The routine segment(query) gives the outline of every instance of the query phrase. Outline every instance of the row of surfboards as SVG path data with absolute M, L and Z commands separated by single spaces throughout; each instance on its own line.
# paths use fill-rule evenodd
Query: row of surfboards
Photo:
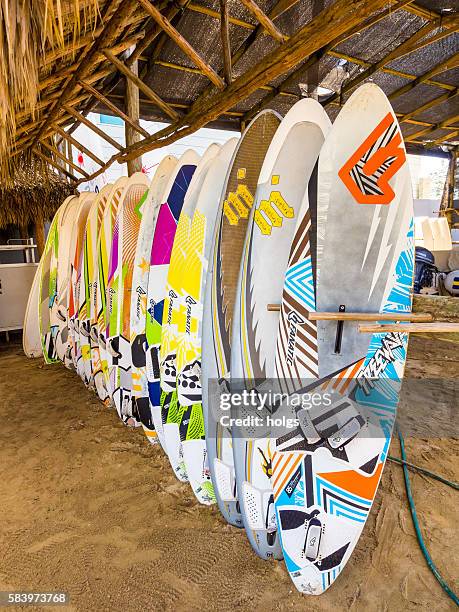
M 396 117 L 384 93 L 374 84 L 365 84 L 350 97 L 332 126 L 322 106 L 310 98 L 297 102 L 283 119 L 272 110 L 259 113 L 239 139 L 210 145 L 202 157 L 188 149 L 179 160 L 167 155 L 160 163 L 151 182 L 140 173 L 106 186 L 97 194 L 87 192 L 68 198 L 55 215 L 30 295 L 24 330 L 24 351 L 32 357 L 42 350 L 46 363 L 61 361 L 76 372 L 107 406 L 114 406 L 123 423 L 142 426 L 149 441 L 160 443 L 178 480 L 188 481 L 200 504 L 217 503 L 228 523 L 245 529 L 253 549 L 263 558 L 283 558 L 299 592 L 319 595 L 334 582 L 352 553 L 370 511 L 388 451 L 406 355 L 408 333 L 359 334 L 356 322 L 314 321 L 310 313 L 346 311 L 397 313 L 410 313 L 413 269 L 413 210 L 405 149 Z M 282 413 L 291 397 L 310 398 L 312 391 L 320 392 L 320 404 L 287 406 L 293 425 L 276 436 L 253 425 L 253 412 L 264 417 Z M 241 380 L 243 389 L 256 389 L 257 407 L 231 405 L 231 414 L 242 419 L 228 423 L 222 402 Z M 274 383 L 284 393 L 281 405 L 266 401 Z

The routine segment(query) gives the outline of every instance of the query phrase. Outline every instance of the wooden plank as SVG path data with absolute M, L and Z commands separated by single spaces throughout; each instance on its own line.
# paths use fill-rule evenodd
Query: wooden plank
M 131 72 L 127 66 L 108 49 L 104 49 L 103 52 L 107 59 L 116 66 L 121 73 L 129 79 L 135 85 L 169 117 L 174 120 L 178 119 L 179 116 L 177 112 L 172 109 L 168 104 L 163 101 L 161 97 L 157 94 L 145 83 L 137 76 Z
M 80 81 L 81 86 L 89 93 L 92 95 L 117 116 L 130 126 L 132 129 L 136 131 L 144 137 L 148 137 L 149 133 L 136 122 L 114 104 L 110 100 L 97 90 L 88 83 L 84 81 Z
M 256 3 L 254 0 L 241 0 L 241 2 L 247 9 L 257 20 L 263 28 L 272 38 L 281 43 L 288 39 L 275 25 L 273 22 L 263 11 Z
M 228 11 L 227 0 L 220 0 L 220 11 L 221 15 L 220 26 L 220 30 L 223 52 L 223 61 L 225 82 L 228 86 L 232 81 L 232 72 L 231 49 L 231 45 L 229 33 L 229 28 Z
M 179 47 L 204 73 L 214 85 L 221 89 L 225 89 L 225 83 L 217 73 L 201 57 L 184 37 L 178 32 L 167 18 L 153 5 L 147 0 L 138 0 L 145 10 L 172 39 Z
M 101 166 L 105 163 L 99 158 L 91 151 L 70 135 L 58 125 L 55 123 L 50 127 L 59 134 L 78 150 L 85 154 L 99 165 Z
M 65 103 L 63 107 L 67 113 L 71 115 L 78 121 L 82 123 L 88 127 L 107 142 L 119 151 L 123 151 L 123 147 L 116 141 L 106 134 L 90 121 L 80 113 L 75 110 Z
M 432 323 L 381 324 L 363 324 L 358 327 L 360 333 L 382 333 L 395 332 L 418 333 L 459 333 L 459 323 L 434 322 Z
M 338 312 L 310 312 L 307 319 L 317 321 L 323 320 L 330 321 L 395 321 L 428 322 L 433 322 L 433 316 L 429 313 L 366 313 L 346 312 L 342 313 Z M 267 310 L 273 312 L 280 312 L 280 304 L 267 304 Z

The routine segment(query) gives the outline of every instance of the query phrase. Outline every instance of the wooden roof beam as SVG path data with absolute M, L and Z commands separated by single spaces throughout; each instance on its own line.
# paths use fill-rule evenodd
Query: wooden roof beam
M 220 89 L 224 89 L 225 85 L 224 81 L 196 51 L 182 35 L 178 32 L 167 18 L 153 5 L 147 0 L 138 0 L 145 10 L 191 60 L 199 68 L 200 68 L 210 81 Z
M 384 7 L 386 0 L 337 0 L 333 4 L 322 11 L 306 25 L 301 28 L 287 41 L 269 53 L 256 64 L 231 83 L 223 92 L 219 92 L 210 98 L 205 99 L 199 98 L 193 105 L 189 113 L 179 121 L 131 147 L 123 156 L 123 160 L 134 157 L 139 153 L 148 151 L 174 142 L 183 136 L 192 133 L 204 125 L 216 119 L 222 113 L 233 107 L 263 85 L 283 74 L 326 45 L 332 40 L 360 24 L 364 18 Z
M 271 92 L 244 115 L 243 121 L 247 122 L 257 114 L 261 109 L 278 95 L 282 94 L 286 88 L 292 86 L 303 72 L 317 63 L 325 54 L 330 52 L 335 46 L 347 40 L 356 34 L 374 25 L 395 11 L 406 7 L 410 0 L 399 0 L 395 6 L 391 6 L 378 14 L 372 16 L 364 22 L 352 27 L 346 32 L 330 41 L 324 48 L 320 49 L 308 58 L 306 62 L 301 65 L 277 87 L 272 87 Z M 297 95 L 298 100 L 301 96 Z
M 445 93 L 424 104 L 421 106 L 414 109 L 408 113 L 403 114 L 399 118 L 399 123 L 405 122 L 407 121 L 416 115 L 421 113 L 432 108 L 437 105 L 453 97 L 457 96 L 459 92 L 459 88 Z
M 45 162 L 51 165 L 68 177 L 72 182 L 77 183 L 78 181 L 77 177 L 55 162 L 51 157 L 47 156 L 40 151 L 35 147 L 33 147 L 32 152 L 37 156 Z
M 439 129 L 448 129 L 448 123 L 455 123 L 459 121 L 459 115 L 455 115 L 450 117 L 443 121 L 425 128 L 416 132 L 405 137 L 404 138 L 405 141 L 411 141 L 417 139 L 419 136 L 428 134 Z
M 39 144 L 47 149 L 56 157 L 62 160 L 66 164 L 68 165 L 87 179 L 89 178 L 89 174 L 77 165 L 72 161 L 67 159 L 57 148 L 51 145 L 43 141 Z
M 402 43 L 392 50 L 376 63 L 372 64 L 365 70 L 343 85 L 340 92 L 330 96 L 325 103 L 326 106 L 353 89 L 381 69 L 391 62 L 404 56 L 409 53 L 422 48 L 434 42 L 432 38 L 425 38 L 428 34 L 445 23 L 448 18 L 444 18 L 443 20 L 439 19 L 434 21 L 428 22 L 419 30 Z M 440 32 L 441 36 L 435 39 L 438 40 L 447 36 L 453 32 L 459 22 L 459 17 L 453 14 L 448 22 L 449 26 Z
M 124 0 L 121 4 L 116 0 L 112 0 L 108 6 L 107 11 L 111 17 L 107 22 L 102 32 L 87 52 L 82 54 L 77 68 L 64 87 L 60 97 L 51 109 L 32 146 L 39 140 L 42 133 L 57 118 L 60 108 L 72 97 L 80 79 L 85 77 L 93 70 L 94 61 L 100 49 L 109 47 L 122 31 L 125 26 L 126 21 L 130 18 L 136 4 L 136 0 Z
M 447 141 L 457 137 L 458 135 L 459 137 L 459 129 L 455 129 L 457 130 L 451 132 L 447 135 L 439 138 L 433 141 L 423 142 L 422 143 L 425 147 L 430 148 L 437 146 L 442 143 L 447 143 Z M 453 129 L 451 128 L 446 128 L 449 129 Z
M 278 42 L 285 42 L 288 38 L 277 28 L 272 20 L 265 14 L 254 0 L 241 0 L 241 2 L 246 8 L 257 20 L 266 32 L 274 39 Z
M 130 57 L 126 60 L 126 64 L 129 66 L 133 64 L 136 60 L 140 59 L 141 54 L 152 44 L 163 30 L 160 27 L 155 21 L 153 26 L 145 36 L 143 40 L 139 42 Z M 166 13 L 166 18 L 170 21 L 180 12 L 187 3 L 188 0 L 176 0 L 173 6 L 169 7 Z M 159 11 L 163 8 L 160 4 Z M 167 4 L 167 2 L 163 4 Z
M 71 44 L 67 44 L 62 48 L 55 49 L 48 53 L 40 65 L 40 68 L 46 67 L 47 65 L 55 63 L 59 59 L 66 56 L 75 53 L 77 50 L 92 44 L 97 37 L 102 33 L 104 25 L 101 25 L 94 30 L 83 36 L 73 43 Z M 145 20 L 145 15 L 136 13 L 131 19 L 126 20 L 126 26 L 134 26 L 139 24 Z M 143 37 L 144 33 L 140 36 Z
M 388 95 L 389 100 L 392 100 L 410 91 L 420 84 L 430 82 L 432 77 L 436 75 L 452 69 L 459 65 L 459 53 L 457 53 L 441 62 L 422 75 L 415 78 L 409 83 Z M 453 85 L 448 88 L 453 89 Z
M 80 81 L 81 86 L 91 95 L 95 98 L 120 118 L 134 130 L 138 133 L 144 137 L 148 137 L 149 133 L 137 123 L 133 120 L 101 93 L 89 84 L 83 81 Z
M 105 49 L 103 52 L 109 61 L 125 76 L 129 79 L 149 98 L 171 119 L 176 120 L 179 115 L 166 103 L 147 85 L 137 76 L 131 72 L 131 70 L 109 50 Z
M 103 166 L 105 162 L 104 162 L 82 144 L 70 135 L 57 124 L 52 124 L 52 128 L 64 139 L 72 145 L 78 150 L 85 154 L 100 166 Z
M 74 117 L 78 121 L 82 123 L 103 139 L 110 144 L 119 151 L 123 151 L 123 147 L 116 141 L 106 134 L 90 121 L 85 117 L 70 106 L 64 103 L 63 107 L 66 112 Z

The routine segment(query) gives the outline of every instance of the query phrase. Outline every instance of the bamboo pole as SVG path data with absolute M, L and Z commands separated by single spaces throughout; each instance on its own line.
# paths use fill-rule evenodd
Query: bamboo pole
M 153 5 L 147 0 L 138 0 L 145 10 L 158 24 L 190 59 L 199 67 L 214 85 L 221 89 L 225 89 L 225 83 L 217 73 L 201 57 L 184 37 L 175 29 L 167 18 Z
M 377 324 L 359 325 L 359 333 L 383 333 L 394 332 L 417 333 L 459 333 L 459 323 L 435 322 L 431 323 L 383 324 L 379 325 Z
M 137 120 L 132 119 L 129 115 L 125 113 L 114 104 L 110 100 L 89 84 L 81 80 L 80 84 L 87 92 L 91 94 L 99 101 L 127 124 L 135 131 L 145 137 L 149 137 L 149 133 L 145 129 L 141 127 Z M 126 88 L 131 87 L 131 81 L 126 78 Z M 136 89 L 138 97 L 138 89 L 133 84 L 132 87 Z M 135 70 L 133 74 L 136 74 Z
M 241 2 L 247 9 L 257 20 L 263 28 L 272 38 L 281 43 L 288 39 L 276 26 L 273 22 L 256 3 L 254 0 L 241 0 Z
M 136 75 L 118 58 L 108 49 L 104 49 L 103 52 L 109 61 L 114 64 L 123 75 L 128 79 L 160 108 L 169 117 L 174 120 L 178 119 L 178 114 L 166 103 L 147 85 Z

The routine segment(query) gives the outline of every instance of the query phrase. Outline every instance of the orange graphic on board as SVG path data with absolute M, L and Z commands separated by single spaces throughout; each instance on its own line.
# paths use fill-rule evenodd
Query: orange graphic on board
M 376 204 L 385 205 L 390 204 L 396 194 L 388 182 L 406 161 L 406 157 L 402 142 L 401 134 L 396 121 L 392 114 L 389 112 L 352 155 L 339 171 L 338 175 L 352 195 L 359 204 Z

